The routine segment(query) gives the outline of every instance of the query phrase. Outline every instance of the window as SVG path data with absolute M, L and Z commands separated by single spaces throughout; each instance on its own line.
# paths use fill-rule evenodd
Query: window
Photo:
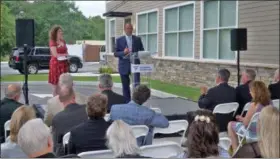
M 202 30 L 203 28 L 202 38 L 203 36 L 202 43 L 203 43 L 202 48 L 202 55 L 204 59 L 235 60 L 235 52 L 230 50 L 230 30 L 237 27 L 236 16 L 237 8 L 236 10 L 237 5 L 237 1 L 216 1 L 208 0 L 203 3 L 202 13 L 203 15 L 203 23 Z
M 157 49 L 158 39 L 158 27 L 157 29 L 158 23 L 158 12 L 156 11 L 151 11 L 149 12 L 137 14 L 137 34 L 141 39 L 145 50 L 153 52 L 157 52 L 158 48 Z
M 173 57 L 177 57 L 192 58 L 194 57 L 194 8 L 194 2 L 189 2 L 187 3 L 179 5 L 181 6 L 171 7 L 165 8 L 164 11 L 165 16 L 164 21 L 165 19 L 164 28 L 164 44 L 165 44 L 164 48 L 165 56 Z
M 50 49 L 46 48 L 37 48 L 36 51 L 36 55 L 50 55 Z
M 114 52 L 115 48 L 115 19 L 111 19 L 109 22 L 109 52 Z

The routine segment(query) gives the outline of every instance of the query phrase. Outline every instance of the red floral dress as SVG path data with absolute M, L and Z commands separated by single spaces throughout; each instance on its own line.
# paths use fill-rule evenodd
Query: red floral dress
M 67 73 L 69 68 L 68 61 L 68 60 L 63 61 L 59 61 L 58 62 L 57 57 L 52 56 L 49 65 L 49 77 L 48 81 L 50 84 L 57 85 L 58 83 L 59 78 L 61 74 L 66 73 Z M 64 41 L 63 40 L 64 45 L 59 47 L 58 48 L 58 44 L 54 41 L 51 40 L 49 43 L 49 47 L 57 46 L 57 54 L 66 54 L 67 52 L 66 42 Z

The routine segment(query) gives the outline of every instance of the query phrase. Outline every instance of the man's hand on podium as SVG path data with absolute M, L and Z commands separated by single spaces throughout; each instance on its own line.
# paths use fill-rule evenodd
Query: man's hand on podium
M 125 55 L 129 54 L 130 52 L 128 48 L 125 48 L 124 51 Z

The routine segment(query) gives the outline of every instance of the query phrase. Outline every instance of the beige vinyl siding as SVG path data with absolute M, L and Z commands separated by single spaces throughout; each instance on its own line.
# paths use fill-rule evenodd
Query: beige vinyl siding
M 239 1 L 239 27 L 243 27 L 247 28 L 247 45 L 248 51 L 241 51 L 241 62 L 259 63 L 272 64 L 279 64 L 279 1 Z

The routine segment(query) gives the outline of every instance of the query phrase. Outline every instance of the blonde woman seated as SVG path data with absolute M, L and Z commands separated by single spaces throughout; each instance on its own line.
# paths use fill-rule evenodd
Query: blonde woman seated
M 250 122 L 251 119 L 256 112 L 260 112 L 264 107 L 270 104 L 271 104 L 270 94 L 268 89 L 265 84 L 261 81 L 255 81 L 250 84 L 250 93 L 252 97 L 252 102 L 250 107 L 245 117 L 239 116 L 241 115 L 236 116 L 236 118 L 237 122 L 233 121 L 229 122 L 228 127 L 228 133 L 230 138 L 232 142 L 232 146 L 233 152 L 235 152 L 238 146 L 238 138 L 236 133 L 245 134 L 251 138 L 256 138 L 257 136 L 256 127 L 256 123 L 252 123 L 248 132 L 246 130 L 247 127 Z
M 37 117 L 33 108 L 34 107 L 28 106 L 20 106 L 20 107 L 16 109 L 12 115 L 11 119 L 10 128 L 10 136 L 6 143 L 1 144 L 1 158 L 27 158 L 27 157 L 21 149 L 17 143 L 17 136 L 20 129 L 26 122 Z
M 128 124 L 127 124 L 121 120 L 115 120 L 110 126 L 107 131 L 107 132 L 106 136 L 108 141 L 107 142 L 108 148 L 110 148 L 113 152 L 116 158 L 147 158 L 139 155 L 139 148 L 135 137 L 133 134 L 132 130 Z
M 256 142 L 243 145 L 237 152 L 233 157 L 234 158 L 280 158 L 279 147 L 280 136 L 279 133 L 279 114 L 280 114 L 279 110 L 275 107 L 271 106 L 267 106 L 261 111 L 259 119 L 257 126 L 258 126 L 257 129 L 259 138 L 259 142 Z
M 187 139 L 184 145 L 186 149 L 184 153 L 178 156 L 178 158 L 198 158 L 215 157 L 228 158 L 230 157 L 227 151 L 218 146 L 219 142 L 219 132 L 215 117 L 211 111 L 205 110 L 199 110 L 195 112 L 196 115 L 191 123 L 187 133 L 186 134 Z

